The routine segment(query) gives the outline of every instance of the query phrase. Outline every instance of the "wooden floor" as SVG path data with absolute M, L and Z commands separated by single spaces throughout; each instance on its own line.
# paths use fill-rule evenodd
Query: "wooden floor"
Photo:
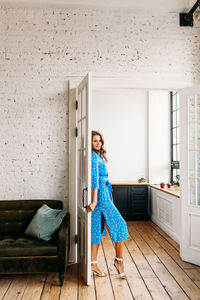
M 53 273 L 38 275 L 16 275 L 12 276 L 8 275 L 0 275 L 0 299 L 7 300 L 13 300 L 17 299 L 24 300 L 45 300 L 49 299 L 56 300 L 119 300 L 139 299 L 144 300 L 154 299 L 163 300 L 168 299 L 183 300 L 187 299 L 200 300 L 200 267 L 187 263 L 182 261 L 179 254 L 179 245 L 174 241 L 157 226 L 150 221 L 147 222 L 127 222 L 130 237 L 125 242 L 124 252 L 125 266 L 125 271 L 127 276 L 127 280 L 120 279 L 111 263 L 115 253 L 114 246 L 109 235 L 103 236 L 98 258 L 100 267 L 110 275 L 105 278 L 102 278 L 92 275 L 92 282 L 91 286 L 85 286 L 80 278 L 77 265 L 73 265 L 69 266 L 65 275 L 64 284 L 61 289 L 59 286 L 58 274 Z

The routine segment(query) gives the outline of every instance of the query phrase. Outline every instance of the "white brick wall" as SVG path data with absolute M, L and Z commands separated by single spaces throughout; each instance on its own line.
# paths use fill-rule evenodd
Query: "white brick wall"
M 163 78 L 163 84 L 167 81 L 192 83 L 198 81 L 200 77 L 200 25 L 198 20 L 193 28 L 187 28 L 179 27 L 178 14 L 173 13 L 162 15 L 138 14 L 129 11 L 62 9 L 41 9 L 5 8 L 1 7 L 0 12 L 0 128 L 1 132 L 0 147 L 0 199 L 14 199 L 41 198 L 60 199 L 67 203 L 67 145 L 68 141 L 67 130 L 68 115 L 67 82 L 69 77 L 83 76 L 90 70 L 97 76 L 123 75 L 150 78 Z

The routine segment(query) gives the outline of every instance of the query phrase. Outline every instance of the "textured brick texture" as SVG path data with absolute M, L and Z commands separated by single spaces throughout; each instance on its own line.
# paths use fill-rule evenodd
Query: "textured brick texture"
M 196 19 L 194 28 L 187 28 L 179 27 L 179 19 L 178 14 L 174 13 L 158 15 L 154 14 L 143 14 L 124 10 L 120 11 L 111 10 L 51 9 L 41 9 L 5 8 L 1 7 L 0 12 L 0 130 L 1 134 L 0 145 L 0 199 L 50 198 L 55 199 L 60 199 L 67 203 L 67 185 L 68 175 L 67 156 L 68 136 L 67 132 L 68 116 L 67 79 L 85 76 L 88 71 L 92 71 L 95 76 L 115 76 L 122 75 L 143 77 L 144 75 L 150 78 L 160 76 L 166 81 L 168 80 L 188 82 L 189 86 L 200 78 L 200 22 Z

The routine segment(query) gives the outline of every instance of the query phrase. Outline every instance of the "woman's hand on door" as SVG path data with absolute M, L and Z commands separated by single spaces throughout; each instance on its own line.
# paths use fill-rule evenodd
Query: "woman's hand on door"
M 92 197 L 93 201 L 88 205 L 87 205 L 86 209 L 88 213 L 93 211 L 94 210 L 97 203 L 97 199 L 98 189 L 96 188 L 97 189 L 93 189 L 92 192 Z
M 86 209 L 88 213 L 93 211 L 95 208 L 97 203 L 95 202 L 93 202 L 89 204 L 86 208 Z

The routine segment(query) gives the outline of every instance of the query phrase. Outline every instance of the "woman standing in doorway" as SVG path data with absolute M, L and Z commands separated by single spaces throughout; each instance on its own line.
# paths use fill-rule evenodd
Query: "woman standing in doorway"
M 108 275 L 100 270 L 97 264 L 97 256 L 99 247 L 101 240 L 101 234 L 106 236 L 105 226 L 105 222 L 106 222 L 110 232 L 111 239 L 115 244 L 116 256 L 114 260 L 114 264 L 121 278 L 126 279 L 126 276 L 124 272 L 123 257 L 123 241 L 128 238 L 128 232 L 127 228 L 126 223 L 117 209 L 113 202 L 112 195 L 112 187 L 108 179 L 108 171 L 106 165 L 107 160 L 106 155 L 106 151 L 104 148 L 104 142 L 102 134 L 97 131 L 92 131 L 92 136 L 91 175 L 91 179 L 92 201 L 87 207 L 87 212 L 92 212 L 91 217 L 91 267 L 93 272 L 102 277 L 103 277 Z

